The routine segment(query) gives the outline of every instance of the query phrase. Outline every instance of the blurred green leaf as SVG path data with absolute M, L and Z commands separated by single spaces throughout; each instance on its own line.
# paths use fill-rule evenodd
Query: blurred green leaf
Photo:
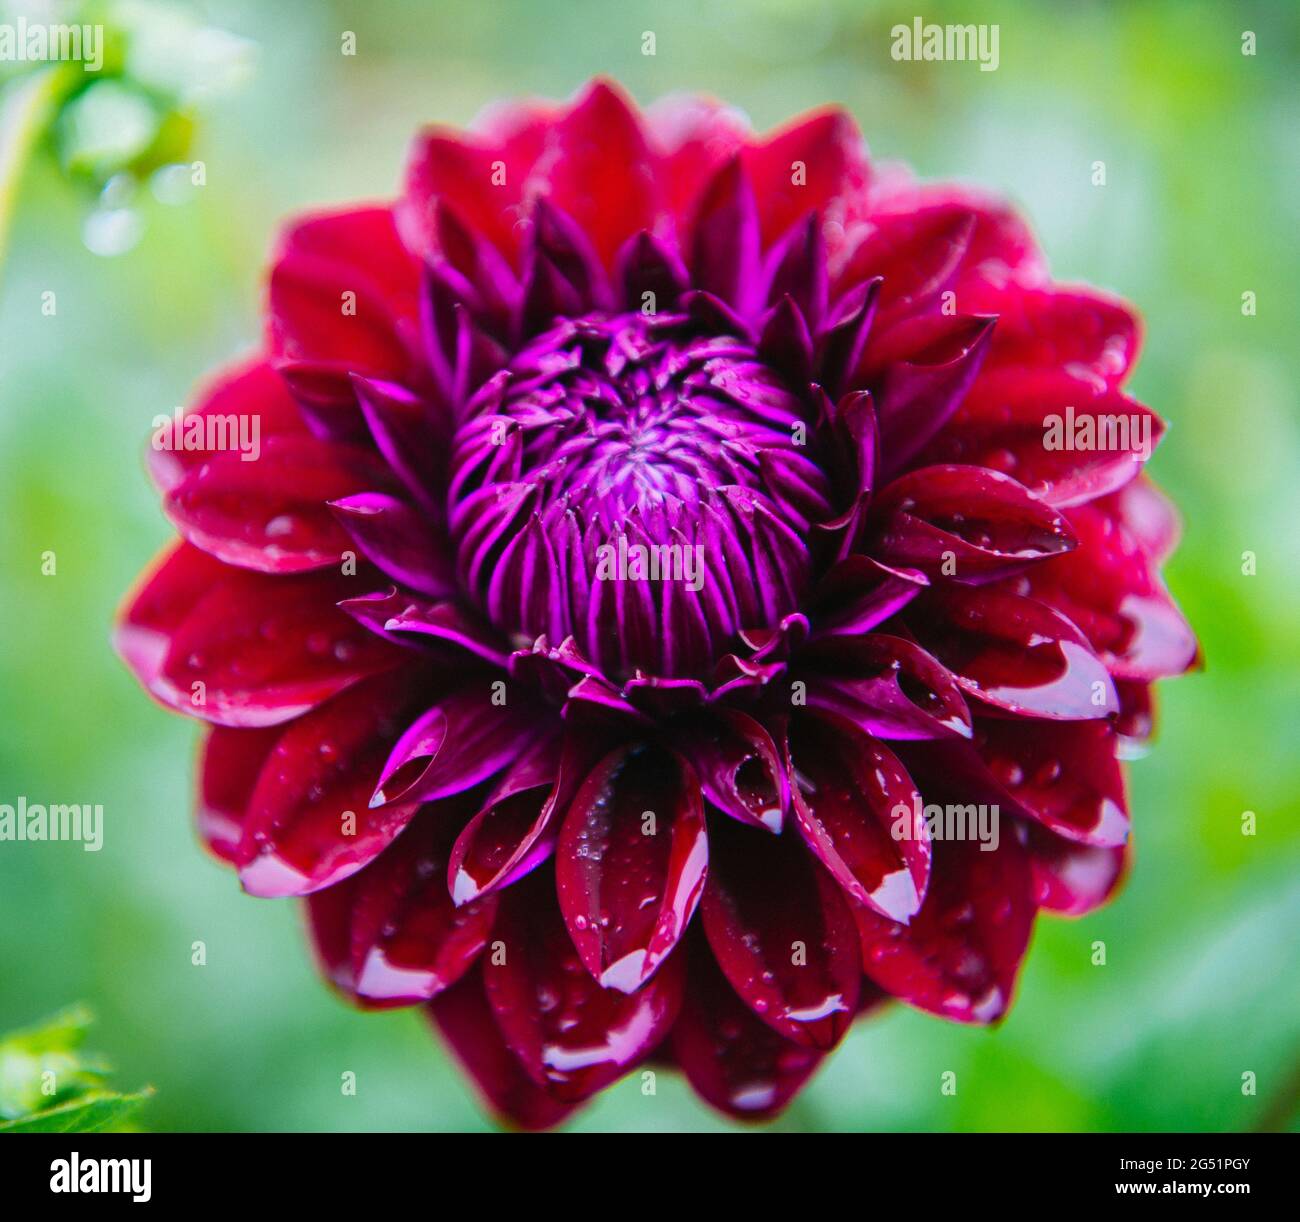
M 105 1089 L 109 1066 L 99 1057 L 81 1050 L 93 1017 L 87 1006 L 77 1005 L 62 1011 L 46 1021 L 0 1038 L 0 1131 L 96 1131 L 116 1127 L 126 1121 L 152 1092 L 151 1088 L 130 1095 Z
M 13 1132 L 23 1133 L 46 1132 L 97 1132 L 111 1130 L 120 1131 L 138 1109 L 153 1094 L 151 1089 L 128 1095 L 111 1092 L 98 1092 L 85 1095 L 71 1102 L 7 1123 L 0 1123 L 0 1133 Z
M 56 126 L 56 141 L 61 165 L 67 173 L 101 179 L 141 157 L 154 141 L 164 116 L 146 93 L 132 83 L 122 80 L 98 80 L 81 92 L 64 107 Z

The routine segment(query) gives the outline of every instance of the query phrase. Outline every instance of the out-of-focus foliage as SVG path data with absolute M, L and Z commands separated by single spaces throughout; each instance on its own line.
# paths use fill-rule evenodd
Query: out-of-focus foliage
M 341 1005 L 315 977 L 293 904 L 252 900 L 197 847 L 189 824 L 196 727 L 150 705 L 107 648 L 113 606 L 148 557 L 169 535 L 140 459 L 154 417 L 183 402 L 198 375 L 258 339 L 261 265 L 282 216 L 297 209 L 393 192 L 409 136 L 422 121 L 465 122 L 495 97 L 530 92 L 564 96 L 598 71 L 620 78 L 642 102 L 679 89 L 711 91 L 744 108 L 761 128 L 829 100 L 855 112 L 877 158 L 908 160 L 924 178 L 959 177 L 1008 195 L 1027 213 L 1060 279 L 1089 281 L 1133 300 L 1146 318 L 1145 350 L 1131 389 L 1171 423 L 1151 469 L 1185 511 L 1186 533 L 1168 579 L 1203 638 L 1207 670 L 1161 687 L 1161 729 L 1150 755 L 1130 769 L 1137 860 L 1115 904 L 1081 921 L 1041 920 L 1012 1014 L 997 1032 L 965 1029 L 898 1007 L 858 1028 L 779 1123 L 780 1129 L 1228 1129 L 1297 1124 L 1294 1097 L 1300 1040 L 1300 761 L 1294 743 L 1300 672 L 1300 434 L 1296 232 L 1300 230 L 1300 22 L 1294 5 L 1225 5 L 1206 0 L 981 4 L 977 20 L 1000 23 L 1000 67 L 891 61 L 889 27 L 919 10 L 852 0 L 462 0 L 365 2 L 211 0 L 199 20 L 257 43 L 259 68 L 244 88 L 211 102 L 190 152 L 208 171 L 181 207 L 137 201 L 148 222 L 137 246 L 119 259 L 99 259 L 82 245 L 86 207 L 54 159 L 37 160 L 24 185 L 0 295 L 0 623 L 0 799 L 103 803 L 106 841 L 98 854 L 70 844 L 0 844 L 0 1029 L 82 995 L 101 1014 L 101 1037 L 130 1079 L 156 1082 L 150 1128 L 445 1129 L 489 1124 L 416 1010 L 363 1015 Z M 578 1130 L 724 1129 L 670 1074 L 649 1097 L 631 1077 L 572 1122 Z M 972 6 L 933 0 L 920 8 L 927 21 L 972 21 Z M 957 1095 L 940 1093 L 943 1072 L 957 1073 Z M 42 576 L 43 552 L 57 555 L 57 577 Z M 1257 34 L 1256 55 L 1242 55 L 1243 29 Z M 1242 835 L 1244 811 L 1256 812 L 1257 835 Z M 1257 294 L 1257 314 L 1242 314 L 1242 293 Z M 1091 185 L 1096 161 L 1106 162 L 1106 186 Z M 356 56 L 342 55 L 344 31 L 356 34 Z M 340 1091 L 344 1072 L 357 1074 L 355 1096 Z
M 150 1089 L 127 1095 L 108 1089 L 109 1066 L 99 1057 L 81 1048 L 93 1018 L 85 1007 L 76 1005 L 31 1028 L 0 1037 L 0 1133 L 25 1132 L 55 1132 L 130 1131 L 135 1112 L 152 1093 Z
M 102 254 L 122 253 L 138 240 L 141 220 L 129 207 L 139 185 L 153 177 L 163 184 L 188 167 L 200 108 L 245 80 L 253 62 L 254 43 L 222 29 L 202 24 L 197 12 L 151 0 L 52 0 L 43 4 L 0 0 L 0 23 L 13 32 L 14 58 L 0 59 L 0 242 L 30 157 L 47 153 L 70 183 L 90 197 L 99 196 L 99 213 L 84 227 L 88 246 Z M 42 54 L 55 45 L 67 48 L 72 58 L 29 58 L 29 49 Z M 55 40 L 51 27 L 69 32 Z

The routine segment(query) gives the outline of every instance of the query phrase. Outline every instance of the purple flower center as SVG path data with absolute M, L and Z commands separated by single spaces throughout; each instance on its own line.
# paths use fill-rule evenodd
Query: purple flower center
M 497 626 L 524 648 L 543 635 L 554 645 L 572 635 L 583 654 L 609 677 L 702 675 L 741 629 L 770 626 L 798 607 L 811 573 L 810 522 L 825 516 L 827 482 L 810 451 L 806 403 L 742 338 L 705 334 L 687 316 L 628 313 L 566 320 L 532 342 L 470 402 L 452 448 L 449 516 L 461 580 Z

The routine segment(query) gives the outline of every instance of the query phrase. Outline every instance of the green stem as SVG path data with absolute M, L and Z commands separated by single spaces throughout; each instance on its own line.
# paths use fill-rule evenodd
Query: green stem
M 43 69 L 35 74 L 10 81 L 0 91 L 0 265 L 3 261 L 22 176 L 37 142 L 47 127 L 63 89 L 64 73 L 60 65 Z

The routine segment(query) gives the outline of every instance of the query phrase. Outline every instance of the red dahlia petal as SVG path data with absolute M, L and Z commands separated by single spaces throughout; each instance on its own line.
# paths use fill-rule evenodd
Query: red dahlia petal
M 463 1067 L 474 1079 L 491 1109 L 501 1114 L 510 1122 L 526 1130 L 547 1129 L 561 1121 L 574 1109 L 572 1104 L 561 1102 L 533 1081 L 502 1037 L 484 993 L 481 968 L 475 967 L 471 973 L 429 1003 L 429 1013 Z
M 1001 296 L 1009 284 L 1034 285 L 1047 280 L 1046 264 L 1026 224 L 1003 202 L 967 187 L 948 184 L 918 185 L 907 183 L 900 188 L 883 193 L 873 209 L 870 220 L 883 229 L 919 214 L 923 228 L 950 233 L 946 218 L 971 217 L 975 223 L 963 246 L 958 264 L 950 274 L 948 284 L 965 310 L 996 314 Z M 841 276 L 841 286 L 851 279 L 858 259 L 856 246 Z M 870 249 L 875 246 L 874 232 L 868 229 L 861 242 Z M 911 269 L 896 266 L 895 275 L 908 276 Z
M 1034 917 L 1029 858 L 1010 826 L 1003 825 L 997 850 L 987 851 L 973 840 L 954 840 L 935 845 L 929 891 L 920 911 L 906 927 L 889 921 L 865 907 L 853 910 L 860 930 L 863 971 L 883 989 L 917 1007 L 960 1022 L 993 1023 L 1003 1016 L 1010 1004 L 1017 972 L 1028 942 Z
M 789 782 L 777 746 L 769 732 L 753 718 L 736 710 L 717 708 L 701 719 L 684 722 L 675 741 L 678 750 L 691 762 L 706 798 L 730 817 L 779 834 L 790 799 Z
M 1089 913 L 1110 899 L 1120 884 L 1132 852 L 1127 846 L 1106 848 L 1082 844 L 1055 835 L 1039 827 L 1031 827 L 1028 846 L 1031 857 L 1035 903 L 1041 908 L 1066 916 L 1077 917 Z
M 581 313 L 599 308 L 608 309 L 613 305 L 612 291 L 603 261 L 584 229 L 561 207 L 547 198 L 539 198 L 534 205 L 531 215 L 531 249 L 546 260 L 577 294 Z
M 854 379 L 872 386 L 879 425 L 881 454 L 888 475 L 904 470 L 910 461 L 949 420 L 979 373 L 996 320 L 975 316 L 958 316 L 950 318 L 920 319 L 895 326 L 879 343 L 872 337 Z
M 316 215 L 295 223 L 282 238 L 270 279 L 270 339 L 273 353 L 284 361 L 329 361 L 350 372 L 402 380 L 412 369 L 408 320 L 415 316 L 418 297 L 418 266 L 399 243 L 389 209 L 377 208 Z M 344 372 L 338 387 L 350 395 Z
M 470 228 L 482 235 L 514 265 L 521 242 L 522 193 L 541 142 L 522 139 L 513 147 L 485 138 L 441 128 L 430 128 L 417 136 L 409 156 L 403 194 L 395 208 L 399 230 L 410 249 L 423 257 L 437 247 L 436 227 L 439 206 L 445 201 Z
M 1103 847 L 1121 846 L 1127 839 L 1129 827 L 1122 771 L 1116 758 L 1117 744 L 1116 732 L 1108 722 L 1037 722 L 1030 726 L 1020 722 L 987 718 L 980 721 L 975 743 L 986 767 L 1019 807 L 1053 831 L 1070 840 Z
M 460 654 L 461 663 L 474 660 L 485 661 L 496 667 L 504 667 L 508 658 L 501 641 L 492 630 L 459 602 L 450 600 L 432 601 L 389 588 L 389 592 L 350 600 L 339 605 L 366 624 L 380 627 L 383 634 L 405 642 L 442 647 Z
M 182 542 L 173 545 L 158 556 L 122 606 L 114 633 L 114 647 L 148 691 L 164 704 L 183 710 L 188 704 L 190 693 L 178 691 L 162 674 L 172 638 L 198 600 L 229 571 L 227 567 L 189 543 Z
M 1095 374 L 1114 387 L 1121 383 L 1136 360 L 1141 340 L 1140 324 L 1128 306 L 1097 291 L 1054 287 L 1050 288 L 1009 289 L 998 299 L 999 320 L 985 367 L 990 374 L 1007 367 L 1053 368 Z
M 358 875 L 354 874 L 338 883 L 305 896 L 303 906 L 312 954 L 318 971 L 323 978 L 343 995 L 355 1001 L 355 980 L 351 951 L 353 896 Z
M 830 568 L 822 578 L 815 592 L 814 603 L 819 609 L 816 620 L 818 634 L 858 636 L 869 632 L 901 610 L 930 583 L 918 570 L 889 567 L 865 555 L 854 554 L 845 557 Z
M 1050 504 L 1059 508 L 1088 501 L 1121 487 L 1133 479 L 1164 432 L 1163 422 L 1148 408 L 1120 393 L 1098 376 L 1047 369 L 1010 368 L 982 374 L 949 425 L 927 447 L 923 457 L 928 461 L 976 463 L 1012 476 Z
M 593 82 L 552 130 L 550 147 L 557 157 L 544 179 L 548 198 L 572 218 L 589 239 L 604 267 L 611 267 L 618 247 L 637 231 L 653 229 L 658 215 L 657 160 L 649 145 L 636 109 L 619 87 L 604 79 Z
M 369 633 L 333 605 L 353 590 L 356 580 L 330 572 L 281 577 L 223 568 L 215 582 L 189 606 L 169 637 L 165 659 L 151 691 L 180 710 L 219 724 L 247 727 L 274 725 L 293 719 L 361 679 L 399 664 L 402 652 Z
M 661 155 L 659 175 L 664 205 L 683 241 L 688 222 L 694 217 L 701 184 L 709 182 L 717 171 L 739 151 L 749 136 L 748 124 L 738 111 L 712 99 L 677 93 L 664 98 L 649 107 L 646 120 Z
M 766 363 L 777 369 L 793 383 L 806 382 L 812 374 L 813 354 L 813 342 L 804 315 L 790 296 L 786 295 L 764 317 L 757 352 Z
M 599 763 L 578 792 L 565 817 L 557 845 L 556 880 L 559 903 L 574 944 L 586 968 L 602 987 L 633 993 L 652 976 L 683 935 L 703 891 L 708 851 L 699 785 L 692 769 L 674 753 L 631 745 L 616 750 Z
M 350 945 L 355 993 L 369 1001 L 404 1005 L 434 997 L 462 977 L 487 943 L 495 915 L 496 899 L 490 896 L 456 907 L 447 892 L 445 881 L 449 853 L 466 807 L 463 801 L 438 803 L 423 809 L 385 852 L 353 879 Z
M 1022 716 L 1070 720 L 1107 718 L 1118 711 L 1118 698 L 1109 674 L 1075 624 L 1045 604 L 995 587 L 968 587 L 955 584 L 926 593 L 909 606 L 903 615 L 923 645 L 945 664 L 963 689 L 990 705 Z
M 487 800 L 460 833 L 450 855 L 446 884 L 454 903 L 461 904 L 509 885 L 545 860 L 553 850 L 559 826 L 557 795 L 566 790 L 571 794 L 576 782 L 558 783 L 561 768 L 572 769 L 573 750 L 556 735 L 546 735 L 523 752 L 499 780 Z
M 873 217 L 871 227 L 858 241 L 841 276 L 850 284 L 883 276 L 883 285 L 879 308 L 882 327 L 920 308 L 953 283 L 957 272 L 968 254 L 978 219 L 972 210 L 957 204 L 943 204 Z
M 752 142 L 743 153 L 744 165 L 758 201 L 762 241 L 767 247 L 810 211 L 818 212 L 836 239 L 861 216 L 870 174 L 866 145 L 852 117 L 843 110 L 833 108 L 802 117 L 787 126 Z
M 464 299 L 477 319 L 486 329 L 499 336 L 508 335 L 511 321 L 518 309 L 520 294 L 519 282 L 505 257 L 487 240 L 467 226 L 448 202 L 441 200 L 436 203 L 436 239 L 438 248 L 450 267 L 463 277 Z
M 504 1039 L 534 1081 L 565 1102 L 578 1102 L 620 1078 L 653 1051 L 670 1029 L 680 1006 L 682 991 L 682 957 L 673 955 L 646 983 L 633 993 L 601 988 L 582 965 L 553 896 L 554 878 L 545 868 L 516 884 L 503 893 L 493 946 L 482 962 L 488 1000 Z
M 1064 613 L 1081 628 L 1115 677 L 1144 681 L 1182 673 L 1195 663 L 1199 650 L 1192 630 L 1167 592 L 1146 552 L 1122 523 L 1094 504 L 1069 510 L 1070 521 L 1081 542 L 1076 554 L 1051 560 L 1025 576 L 1028 592 Z
M 907 922 L 921 906 L 929 882 L 930 852 L 919 795 L 903 764 L 881 743 L 843 720 L 802 716 L 791 719 L 790 755 L 795 778 L 794 803 L 796 824 L 810 848 L 852 900 L 869 906 L 894 921 Z
M 833 310 L 826 327 L 818 339 L 818 381 L 833 395 L 840 394 L 854 384 L 854 374 L 860 364 L 876 314 L 881 281 L 874 279 L 854 288 Z
M 330 508 L 360 548 L 363 555 L 392 578 L 421 593 L 436 598 L 448 597 L 456 592 L 452 560 L 445 539 L 440 537 L 426 517 L 411 505 L 386 493 L 370 491 L 330 501 Z
M 846 718 L 867 733 L 886 739 L 970 738 L 972 718 L 956 678 L 935 657 L 910 640 L 881 633 L 870 633 L 859 636 L 840 635 L 823 637 L 811 643 L 800 655 L 797 675 L 806 682 L 808 707 Z
M 651 304 L 657 309 L 673 308 L 689 284 L 689 275 L 676 249 L 644 230 L 627 239 L 616 258 L 615 279 L 622 292 L 624 305 L 630 309 L 640 310 Z M 648 293 L 653 295 L 649 302 L 644 295 Z
M 424 399 L 396 383 L 355 377 L 353 385 L 363 416 L 377 448 L 411 494 L 435 520 L 440 520 L 446 509 L 435 494 L 439 490 L 437 480 L 443 466 L 441 461 L 450 440 L 451 423 L 449 410 L 438 403 Z
M 536 735 L 536 711 L 525 706 L 497 703 L 495 685 L 485 678 L 468 683 L 442 699 L 410 724 L 389 754 L 369 800 L 372 807 L 398 802 L 431 801 L 461 792 L 489 779 L 507 765 Z
M 767 289 L 766 300 L 771 305 L 788 297 L 797 308 L 811 331 L 819 331 L 826 314 L 829 295 L 824 239 L 820 217 L 815 213 L 810 213 L 805 220 L 792 228 L 765 256 Z
M 886 564 L 919 570 L 932 578 L 948 577 L 969 581 L 987 580 L 1073 548 L 1077 542 L 1067 519 L 1007 476 L 974 466 L 933 466 L 910 472 L 883 488 L 873 505 L 876 537 L 873 554 Z
M 214 855 L 231 864 L 238 864 L 238 849 L 251 796 L 269 754 L 281 736 L 280 727 L 246 730 L 214 725 L 207 733 L 201 750 L 199 792 L 196 808 L 196 821 L 200 837 Z
M 392 209 L 379 206 L 323 211 L 299 217 L 283 231 L 277 251 L 279 258 L 299 257 L 324 260 L 353 269 L 364 275 L 366 284 L 392 317 L 409 315 L 415 302 L 419 281 L 419 266 L 398 239 Z
M 1062 721 L 1006 719 L 989 716 L 978 718 L 973 743 L 917 744 L 907 749 L 907 758 L 927 775 L 941 775 L 968 791 L 972 800 L 996 803 L 1003 812 L 1033 820 L 1069 840 L 1104 847 L 1123 845 L 1129 834 L 1129 824 L 1122 773 L 1117 756 L 1121 744 L 1116 727 L 1107 721 Z
M 405 827 L 418 807 L 416 802 L 390 805 L 377 811 L 366 806 L 387 751 L 408 718 L 413 697 L 429 680 L 426 672 L 405 670 L 361 683 L 287 726 L 265 761 L 249 800 L 237 857 L 242 885 L 249 893 L 261 896 L 301 895 L 332 885 L 368 864 Z
M 757 209 L 753 189 L 739 161 L 734 159 L 717 172 L 702 197 L 694 227 L 694 243 L 691 263 L 696 286 L 734 309 L 744 319 L 758 306 L 760 242 Z
M 326 502 L 390 482 L 386 469 L 367 452 L 310 437 L 286 435 L 265 439 L 257 456 L 228 450 L 192 469 L 169 493 L 163 506 L 185 538 L 229 564 L 270 573 L 294 573 L 338 564 L 350 543 L 347 535 L 332 518 Z
M 466 826 L 453 849 L 448 871 L 448 885 L 455 902 L 461 903 L 477 895 L 505 887 L 535 868 L 552 853 L 560 824 L 578 790 L 602 758 L 622 741 L 627 727 L 620 720 L 585 716 L 571 705 L 565 710 L 565 729 L 558 742 L 553 734 L 544 733 L 500 780 L 480 812 Z
M 175 488 L 193 468 L 200 466 L 219 453 L 240 448 L 241 442 L 256 440 L 259 447 L 272 437 L 306 432 L 298 407 L 282 380 L 261 353 L 221 370 L 198 388 L 195 405 L 184 414 L 179 423 L 173 418 L 154 432 L 148 456 L 150 472 L 164 494 Z
M 857 1005 L 860 971 L 850 910 L 836 883 L 793 834 L 774 837 L 730 820 L 716 820 L 711 826 L 710 872 L 702 905 L 703 925 L 714 955 L 734 989 L 757 1016 L 783 1036 L 807 1047 L 833 1048 L 848 1028 Z
M 1176 547 L 1180 534 L 1180 519 L 1170 500 L 1146 476 L 1139 476 L 1120 491 L 1102 501 L 1097 507 L 1118 518 L 1124 527 L 1147 553 L 1153 563 L 1162 564 Z
M 782 1110 L 823 1058 L 822 1052 L 787 1039 L 759 1019 L 736 994 L 701 939 L 692 946 L 686 996 L 671 1037 L 672 1054 L 694 1088 L 706 1102 L 728 1114 L 743 1119 L 765 1119 Z

